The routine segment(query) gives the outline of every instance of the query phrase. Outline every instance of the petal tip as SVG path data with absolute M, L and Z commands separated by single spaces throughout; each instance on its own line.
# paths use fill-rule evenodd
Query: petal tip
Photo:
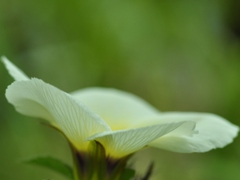
M 6 68 L 7 66 L 7 64 L 10 63 L 10 62 L 6 56 L 1 56 L 1 60 L 2 62 L 5 66 Z
M 9 60 L 8 59 L 6 56 L 2 56 L 1 59 L 1 60 L 5 66 L 8 72 L 13 78 L 16 81 L 29 80 L 29 78 L 16 66 Z

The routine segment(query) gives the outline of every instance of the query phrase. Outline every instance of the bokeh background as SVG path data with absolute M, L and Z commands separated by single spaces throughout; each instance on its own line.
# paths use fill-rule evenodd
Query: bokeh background
M 20 0 L 0 0 L 0 54 L 5 55 L 31 77 L 37 77 L 60 88 L 65 91 L 70 92 L 81 88 L 93 86 L 112 87 L 131 92 L 143 98 L 162 111 L 184 111 L 207 112 L 215 113 L 240 126 L 240 17 L 240 4 L 238 0 L 195 1 L 187 0 L 171 1 L 151 0 L 131 1 L 89 0 L 85 1 L 79 0 L 44 0 L 40 1 Z M 13 81 L 1 63 L 0 66 L 0 122 L 0 180 L 41 180 L 45 179 L 58 180 L 65 180 L 61 176 L 46 169 L 19 163 L 22 158 L 48 154 L 63 160 L 71 164 L 71 155 L 65 139 L 57 132 L 41 124 L 39 120 L 18 114 L 11 105 L 7 103 L 4 94 L 6 87 Z M 145 149 L 132 158 L 139 173 L 144 173 L 149 163 L 154 160 L 156 166 L 151 180 L 235 180 L 240 179 L 240 138 L 236 138 L 232 144 L 223 149 L 219 149 L 201 154 L 179 154 L 157 149 Z

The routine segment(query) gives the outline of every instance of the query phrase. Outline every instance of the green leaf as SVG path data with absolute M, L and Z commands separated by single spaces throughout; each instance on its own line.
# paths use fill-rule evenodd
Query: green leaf
M 134 177 L 135 173 L 135 170 L 127 168 L 126 167 L 121 175 L 120 180 L 129 180 Z
M 37 157 L 25 159 L 20 162 L 31 164 L 32 164 L 44 167 L 52 170 L 59 173 L 72 180 L 73 180 L 73 172 L 72 167 L 71 167 L 60 160 L 57 159 L 49 156 L 40 156 L 42 157 Z

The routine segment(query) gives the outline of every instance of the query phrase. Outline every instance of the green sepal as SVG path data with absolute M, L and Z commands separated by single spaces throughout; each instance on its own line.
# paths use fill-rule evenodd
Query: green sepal
M 106 172 L 106 163 L 105 150 L 103 146 L 99 143 L 95 141 L 91 141 L 89 145 L 88 150 L 90 154 L 89 159 L 91 163 L 90 165 L 90 169 L 95 169 L 92 171 L 93 177 L 93 179 L 104 180 L 105 180 Z
M 145 175 L 142 179 L 141 177 L 141 180 L 149 180 L 153 172 L 154 165 L 153 161 L 149 166 Z
M 61 174 L 70 179 L 73 180 L 73 172 L 72 167 L 71 167 L 65 163 L 58 159 L 48 156 L 37 156 L 39 157 L 35 157 L 22 160 L 19 162 L 25 163 L 37 165 L 54 171 Z
M 106 179 L 113 180 L 111 179 L 118 180 L 119 180 L 123 171 L 124 171 L 125 166 L 126 168 L 127 161 L 130 157 L 131 155 L 124 157 L 120 159 L 114 159 L 108 158 L 107 161 L 107 172 L 108 170 L 107 176 L 108 178 Z
M 87 152 L 83 152 L 77 151 L 73 146 L 72 149 L 74 165 L 74 170 L 75 180 L 106 180 L 106 160 L 104 147 L 99 143 L 95 141 L 91 141 L 88 147 Z
M 99 142 L 95 141 L 90 141 L 87 151 L 88 152 L 81 152 L 76 149 L 72 146 L 73 159 L 74 163 L 74 174 L 75 180 L 119 180 L 122 175 L 124 180 L 129 180 L 125 178 L 123 177 L 128 177 L 132 176 L 128 170 L 125 172 L 125 169 L 127 161 L 131 155 L 119 159 L 115 159 L 108 156 L 106 156 L 105 150 L 104 148 Z
M 121 175 L 119 180 L 129 180 L 133 178 L 135 174 L 135 170 L 127 168 L 125 168 Z

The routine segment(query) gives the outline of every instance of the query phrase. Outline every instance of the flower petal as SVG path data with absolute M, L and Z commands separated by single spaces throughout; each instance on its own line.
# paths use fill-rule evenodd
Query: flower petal
M 183 125 L 188 124 L 188 126 L 192 131 L 195 126 L 195 122 L 180 122 L 176 123 L 170 123 L 164 124 L 145 127 L 141 128 L 125 130 L 120 130 L 112 132 L 105 132 L 94 135 L 86 140 L 94 140 L 98 141 L 105 147 L 107 155 L 108 155 L 114 158 L 120 158 L 124 156 L 128 155 L 142 148 L 152 141 L 166 134 Z
M 16 81 L 10 85 L 6 91 L 6 96 L 9 102 L 15 106 L 17 111 L 23 114 L 33 116 L 44 118 L 50 121 L 51 124 L 61 130 L 77 149 L 81 150 L 85 148 L 88 143 L 82 141 L 91 135 L 102 132 L 110 130 L 109 126 L 98 116 L 89 110 L 89 109 L 79 102 L 78 102 L 68 94 L 60 90 L 53 86 L 46 83 L 38 79 L 34 78 L 28 81 Z
M 109 88 L 89 88 L 81 90 L 71 93 L 74 97 L 85 104 L 104 119 L 110 126 L 113 130 L 125 129 L 129 127 L 134 121 L 138 122 L 141 119 L 158 114 L 156 113 L 160 112 L 146 102 L 138 97 L 132 94 L 118 90 Z
M 12 63 L 4 56 L 2 57 L 2 61 L 7 69 L 10 75 L 17 81 L 25 80 L 29 80 L 29 78 L 17 67 Z
M 177 129 L 166 135 L 154 141 L 149 144 L 151 146 L 160 148 L 176 152 L 186 153 L 197 152 L 204 152 L 208 151 L 212 149 L 219 148 L 223 147 L 232 142 L 237 135 L 239 128 L 226 120 L 225 119 L 213 114 L 203 113 L 180 113 L 174 112 L 176 113 L 162 113 L 162 118 L 166 118 L 171 122 L 192 121 L 196 122 L 196 130 L 198 133 L 190 135 L 189 136 L 188 132 L 184 133 L 184 131 Z

